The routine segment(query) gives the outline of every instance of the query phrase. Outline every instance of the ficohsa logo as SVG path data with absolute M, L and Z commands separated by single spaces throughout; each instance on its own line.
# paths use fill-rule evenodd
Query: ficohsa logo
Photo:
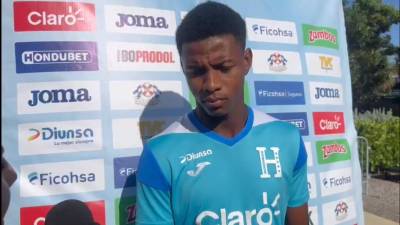
M 280 43 L 297 44 L 298 40 L 297 39 L 297 33 L 295 23 L 286 21 L 268 20 L 264 19 L 250 18 L 246 18 L 247 32 L 250 41 L 270 42 L 275 43 Z
M 101 131 L 101 120 L 78 120 L 76 121 L 62 121 L 38 123 L 21 124 L 18 126 L 19 144 L 19 154 L 24 155 L 48 154 L 63 153 L 67 153 L 83 151 L 89 151 L 100 150 L 102 146 Z
M 91 31 L 95 30 L 96 24 L 95 9 L 94 4 L 73 2 L 38 2 L 14 2 L 14 27 L 15 31 Z
M 54 82 L 32 83 L 20 83 L 17 85 L 18 93 L 18 114 L 44 113 L 55 112 L 89 111 L 100 109 L 100 86 L 98 81 L 67 81 L 65 82 Z
M 174 11 L 149 8 L 132 7 L 113 5 L 105 5 L 106 30 L 109 32 L 113 32 L 132 33 L 153 35 L 174 36 L 176 25 L 175 13 Z
M 22 197 L 41 196 L 85 192 L 104 190 L 104 159 L 97 159 L 95 160 L 77 161 L 53 163 L 47 163 L 21 166 L 20 193 Z M 83 168 L 82 165 L 86 165 Z
M 352 169 L 350 168 L 345 168 L 341 169 L 331 170 L 325 172 L 321 172 L 320 174 L 321 190 L 321 194 L 322 196 L 326 196 L 330 195 L 344 192 L 349 191 L 352 189 L 353 183 Z

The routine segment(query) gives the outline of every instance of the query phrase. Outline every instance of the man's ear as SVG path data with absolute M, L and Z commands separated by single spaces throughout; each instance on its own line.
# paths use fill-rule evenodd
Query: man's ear
M 245 74 L 246 76 L 249 71 L 252 65 L 252 60 L 253 56 L 252 51 L 250 48 L 246 48 L 244 51 L 244 64 Z

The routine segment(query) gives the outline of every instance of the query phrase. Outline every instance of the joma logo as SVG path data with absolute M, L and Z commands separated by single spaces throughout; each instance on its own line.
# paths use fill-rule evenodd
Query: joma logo
M 114 24 L 118 27 L 129 26 L 146 27 L 159 28 L 168 29 L 168 25 L 165 18 L 163 17 L 157 17 L 141 15 L 125 14 L 119 13 L 117 14 L 119 18 L 119 20 Z
M 39 102 L 44 104 L 53 103 L 77 102 L 91 101 L 92 97 L 89 94 L 89 93 L 88 89 L 82 88 L 76 90 L 70 89 L 65 89 L 43 90 L 33 90 L 31 91 L 32 97 L 33 98 L 28 101 L 28 106 L 34 106 L 38 105 Z

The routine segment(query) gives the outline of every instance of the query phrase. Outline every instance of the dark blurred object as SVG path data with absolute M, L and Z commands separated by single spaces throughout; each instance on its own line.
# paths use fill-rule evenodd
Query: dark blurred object
M 45 221 L 45 225 L 100 225 L 94 221 L 93 216 L 90 210 L 84 202 L 77 200 L 73 199 L 69 199 L 61 202 L 52 207 L 46 216 Z
M 2 150 L 1 155 L 2 156 L 1 163 L 1 225 L 5 224 L 4 223 L 4 217 L 6 213 L 9 206 L 11 193 L 10 192 L 10 188 L 17 178 L 17 174 L 11 166 L 4 157 L 4 150 L 3 146 L 1 146 Z

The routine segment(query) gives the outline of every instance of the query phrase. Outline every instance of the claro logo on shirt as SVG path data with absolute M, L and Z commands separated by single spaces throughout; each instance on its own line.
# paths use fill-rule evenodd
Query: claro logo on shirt
M 52 2 L 36 1 L 28 2 L 23 1 L 19 2 L 14 2 L 14 27 L 15 31 L 89 31 L 94 31 L 96 28 L 96 23 L 95 8 L 94 4 L 73 2 Z
M 104 159 L 93 159 L 95 160 L 75 161 L 68 162 L 46 163 L 21 166 L 20 181 L 20 193 L 21 197 L 45 196 L 62 194 L 86 192 L 97 191 L 104 190 Z
M 24 207 L 20 209 L 20 224 L 23 225 L 45 225 L 45 218 L 47 214 L 51 209 L 54 205 L 47 205 L 43 206 L 25 207 Z M 105 204 L 104 200 L 99 200 L 101 201 L 96 201 L 84 202 L 91 212 L 93 217 L 93 220 L 99 224 L 100 225 L 105 225 Z

